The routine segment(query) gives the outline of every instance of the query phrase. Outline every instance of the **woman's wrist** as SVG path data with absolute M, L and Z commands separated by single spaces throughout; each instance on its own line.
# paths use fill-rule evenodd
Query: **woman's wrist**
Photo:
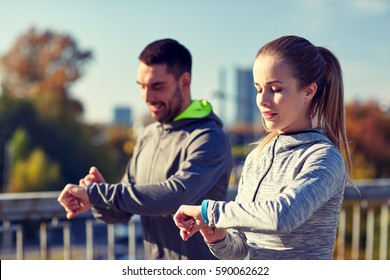
M 206 228 L 201 229 L 200 231 L 203 237 L 205 242 L 210 245 L 218 243 L 224 241 L 226 238 L 228 233 L 227 233 L 226 229 L 222 229 L 206 227 Z
M 207 225 L 209 224 L 208 213 L 208 208 L 209 200 L 203 200 L 201 206 L 201 215 L 203 220 Z

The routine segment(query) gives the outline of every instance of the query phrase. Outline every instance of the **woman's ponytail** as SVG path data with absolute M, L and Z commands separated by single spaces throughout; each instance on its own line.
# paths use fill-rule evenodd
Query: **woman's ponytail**
M 338 60 L 331 51 L 323 47 L 317 47 L 317 48 L 323 59 L 325 74 L 323 81 L 324 83 L 322 87 L 323 93 L 318 95 L 319 99 L 315 107 L 316 107 L 314 112 L 317 117 L 317 125 L 325 129 L 326 132 L 331 141 L 344 153 L 346 161 L 346 165 L 349 178 L 351 178 L 352 168 L 351 160 L 348 146 L 348 142 L 346 133 L 344 96 L 344 89 L 341 66 Z

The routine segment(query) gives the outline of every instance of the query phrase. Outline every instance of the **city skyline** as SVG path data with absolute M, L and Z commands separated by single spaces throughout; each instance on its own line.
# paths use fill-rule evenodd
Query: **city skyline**
M 71 87 L 72 96 L 84 103 L 84 119 L 88 122 L 111 122 L 114 108 L 122 105 L 132 107 L 134 118 L 147 112 L 146 107 L 141 99 L 136 81 L 137 58 L 141 50 L 153 40 L 169 37 L 176 39 L 189 48 L 193 57 L 192 97 L 196 99 L 205 98 L 211 101 L 214 106 L 218 105 L 215 93 L 221 90 L 220 74 L 223 70 L 226 74 L 224 85 L 227 98 L 225 115 L 230 118 L 235 115 L 234 108 L 236 84 L 235 72 L 237 68 L 250 69 L 256 52 L 263 44 L 282 35 L 295 34 L 309 39 L 313 44 L 327 47 L 335 53 L 340 60 L 344 73 L 346 101 L 371 99 L 389 103 L 390 82 L 388 65 L 390 61 L 390 37 L 385 35 L 385 28 L 390 25 L 390 1 L 382 0 L 311 1 L 307 0 L 265 1 L 250 0 L 242 1 L 227 0 L 183 2 L 178 0 L 162 1 L 114 1 L 108 2 L 87 0 L 83 1 L 47 0 L 28 1 L 24 0 L 2 0 L 0 4 L 0 56 L 8 51 L 19 36 L 25 33 L 29 28 L 34 27 L 39 31 L 48 30 L 72 36 L 82 49 L 91 49 L 95 57 L 87 66 L 83 77 Z

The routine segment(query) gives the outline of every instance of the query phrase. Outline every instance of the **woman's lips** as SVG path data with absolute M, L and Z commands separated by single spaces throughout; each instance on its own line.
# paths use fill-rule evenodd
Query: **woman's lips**
M 273 119 L 277 114 L 278 113 L 268 112 L 262 112 L 262 114 L 264 118 L 264 119 L 269 120 Z

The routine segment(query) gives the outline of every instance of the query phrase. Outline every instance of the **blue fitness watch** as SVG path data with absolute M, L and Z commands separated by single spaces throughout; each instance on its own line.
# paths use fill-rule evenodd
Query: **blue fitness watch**
M 205 223 L 208 224 L 209 222 L 207 212 L 209 201 L 210 200 L 203 200 L 201 206 L 201 215 Z

